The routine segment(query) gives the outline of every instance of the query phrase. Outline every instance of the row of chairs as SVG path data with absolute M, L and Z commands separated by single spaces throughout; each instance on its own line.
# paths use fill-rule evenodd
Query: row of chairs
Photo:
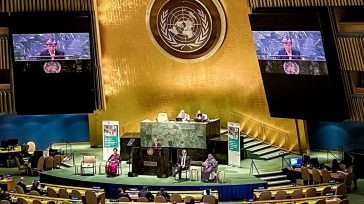
M 192 196 L 186 196 L 186 197 L 182 199 L 182 196 L 179 194 L 172 194 L 169 201 L 171 203 L 182 203 L 180 202 L 189 203 L 193 198 L 193 200 L 196 199 Z M 214 204 L 216 204 L 217 203 L 215 197 L 212 195 L 205 195 L 202 200 L 203 203 Z M 167 201 L 165 197 L 163 196 L 156 196 L 156 197 L 154 200 L 155 203 L 166 203 Z M 120 202 L 130 202 L 130 200 L 126 197 L 122 197 L 117 200 Z M 151 202 L 145 197 L 141 197 L 136 201 L 139 202 Z
M 291 200 L 292 199 L 301 198 L 304 196 L 305 198 L 310 197 L 316 197 L 317 195 L 317 191 L 315 187 L 311 187 L 306 191 L 304 195 L 303 194 L 302 189 L 297 189 L 293 191 L 290 195 Z M 272 192 L 270 191 L 263 191 L 256 200 L 262 201 L 265 200 L 271 200 L 272 198 Z M 344 196 L 346 193 L 346 187 L 344 183 L 339 185 L 338 185 L 335 191 L 335 195 L 340 196 Z M 278 191 L 275 195 L 275 200 L 282 200 L 287 199 L 288 195 L 286 191 L 284 190 L 278 190 Z M 331 188 L 332 187 L 328 186 L 322 190 L 321 195 L 321 196 L 325 196 L 329 193 L 331 192 Z
M 60 168 L 62 161 L 62 155 L 55 155 L 54 157 L 50 156 L 44 157 L 40 157 L 38 160 L 37 164 L 37 168 L 31 168 L 27 165 L 23 164 L 20 164 L 20 162 L 18 158 L 16 156 L 15 159 L 17 164 L 18 170 L 18 174 L 19 174 L 23 171 L 24 173 L 34 175 L 35 172 L 39 172 L 38 173 L 45 170 L 45 171 L 54 169 L 59 168 Z M 30 170 L 31 172 L 28 171 Z

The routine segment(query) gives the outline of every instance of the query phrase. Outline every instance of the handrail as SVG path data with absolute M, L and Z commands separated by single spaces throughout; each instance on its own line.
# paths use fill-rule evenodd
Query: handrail
M 283 169 L 284 165 L 285 162 L 289 168 L 292 169 L 292 168 L 285 158 L 285 156 L 282 156 L 282 168 L 280 169 Z
M 254 174 L 254 167 L 255 169 L 259 176 L 260 174 L 256 165 L 253 159 L 251 159 L 250 172 L 249 174 L 252 175 Z
M 284 149 L 288 151 L 289 151 L 287 147 L 288 143 L 287 144 L 288 136 L 288 132 L 283 131 L 271 126 L 261 122 L 255 120 L 251 118 L 244 115 L 238 113 L 230 112 L 231 115 L 234 116 L 238 117 L 245 120 L 245 119 L 252 122 L 257 125 L 258 125 L 258 135 L 264 136 L 266 131 L 271 130 L 276 132 L 278 136 L 283 136 L 284 138 L 283 150 Z M 241 127 L 241 131 L 245 133 L 248 133 L 243 131 L 245 131 L 243 128 L 245 127 Z M 264 139 L 261 140 L 265 141 Z M 280 146 L 278 145 L 277 145 L 278 147 Z M 268 142 L 271 143 L 273 142 Z
M 340 160 L 329 150 L 327 150 L 327 159 L 326 163 L 329 163 L 329 157 L 328 159 L 329 156 L 329 152 L 336 160 Z M 343 158 L 343 157 L 342 156 L 342 158 Z

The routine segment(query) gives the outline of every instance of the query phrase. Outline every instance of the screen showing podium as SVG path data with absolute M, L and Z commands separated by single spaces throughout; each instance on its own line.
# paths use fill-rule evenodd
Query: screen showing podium
M 172 169 L 171 163 L 170 160 L 170 152 L 169 148 L 159 148 L 137 147 L 133 147 L 132 150 L 132 169 L 133 173 L 136 173 L 142 175 L 148 175 L 167 176 L 171 175 Z

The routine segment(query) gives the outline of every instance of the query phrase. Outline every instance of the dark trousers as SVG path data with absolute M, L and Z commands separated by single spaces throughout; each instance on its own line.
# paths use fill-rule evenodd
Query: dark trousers
M 177 166 L 175 172 L 174 176 L 175 175 L 178 174 L 178 180 L 182 179 L 181 178 L 182 170 L 186 170 L 189 168 L 186 166 L 182 168 L 182 166 Z

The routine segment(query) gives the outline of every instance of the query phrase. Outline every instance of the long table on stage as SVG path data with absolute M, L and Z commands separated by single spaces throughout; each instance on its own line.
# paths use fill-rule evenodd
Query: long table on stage
M 15 159 L 14 161 L 15 156 L 19 155 L 21 151 L 21 147 L 20 146 L 16 146 L 14 149 L 0 148 L 0 166 L 9 166 L 8 161 L 12 159 L 15 166 Z
M 170 121 L 168 122 L 158 122 L 149 120 L 145 120 L 141 122 L 140 127 L 141 147 L 148 147 L 152 146 L 153 138 L 159 138 L 162 146 L 163 147 L 188 148 L 205 149 L 207 148 L 207 140 L 214 137 L 219 136 L 220 132 L 220 119 L 213 119 L 206 122 L 193 122 L 195 121 L 187 122 Z
M 142 175 L 155 175 L 159 176 L 163 174 L 168 177 L 171 174 L 172 170 L 170 159 L 170 152 L 169 148 L 147 148 L 143 147 L 141 148 L 137 147 L 133 147 L 132 150 L 132 171 L 135 173 Z

